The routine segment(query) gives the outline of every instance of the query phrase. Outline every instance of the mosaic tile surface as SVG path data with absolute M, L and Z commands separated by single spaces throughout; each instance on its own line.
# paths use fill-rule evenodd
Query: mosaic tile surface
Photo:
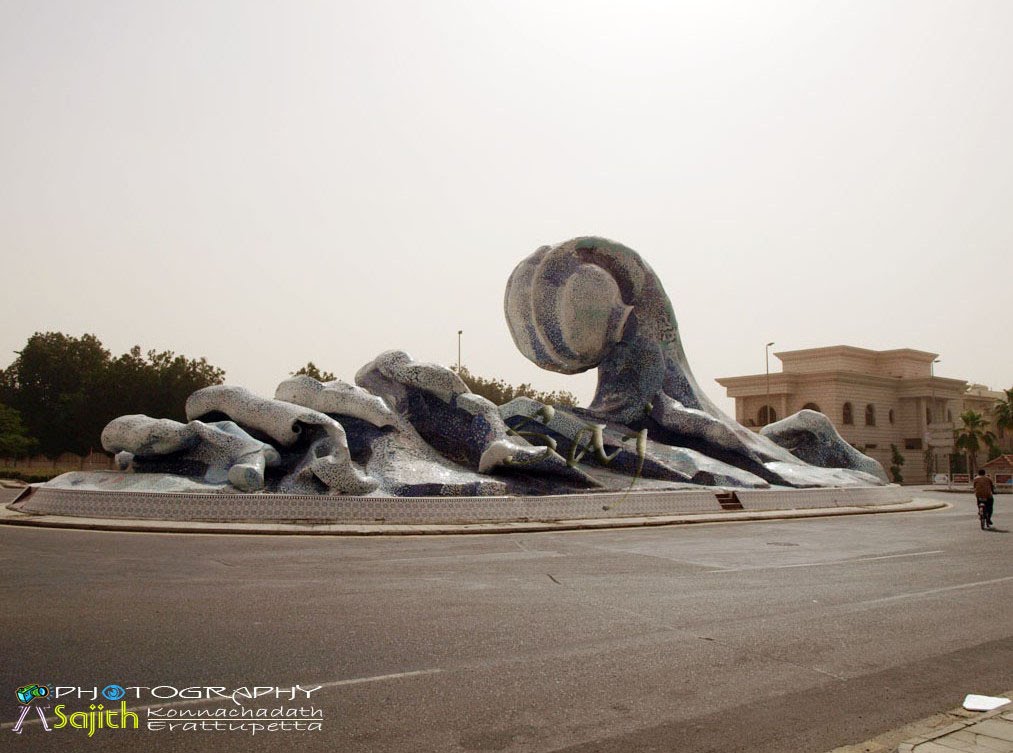
M 199 494 L 116 492 L 56 489 L 41 486 L 14 505 L 17 510 L 29 513 L 81 517 L 226 522 L 249 521 L 279 521 L 425 523 L 534 520 L 568 520 L 722 512 L 716 497 L 712 491 L 577 494 L 539 497 L 415 497 L 411 498 L 265 494 Z M 737 492 L 744 510 L 767 510 L 885 504 L 910 500 L 910 493 L 895 487 L 867 489 L 759 491 Z
M 912 500 L 912 491 L 896 486 L 888 487 L 796 490 L 757 490 L 737 491 L 736 494 L 745 510 L 767 510 L 800 509 L 895 504 Z
M 618 494 L 573 495 L 534 498 L 512 497 L 457 498 L 451 497 L 377 498 L 373 497 L 284 495 L 118 493 L 39 488 L 17 508 L 26 512 L 80 516 L 202 521 L 287 520 L 423 523 L 492 520 L 549 520 L 715 511 L 720 509 L 713 494 L 709 492 L 651 493 L 643 496 Z
M 591 492 L 620 492 L 634 478 L 654 479 L 668 486 L 731 487 L 747 489 L 863 487 L 886 483 L 880 465 L 837 441 L 810 415 L 793 417 L 786 443 L 799 447 L 798 436 L 817 438 L 795 453 L 737 423 L 715 407 L 697 383 L 685 356 L 672 304 L 656 274 L 636 251 L 606 238 L 587 236 L 539 248 L 516 266 L 507 283 L 503 313 L 520 353 L 544 368 L 570 374 L 598 368 L 598 389 L 588 408 L 550 406 L 528 401 L 500 407 L 470 390 L 458 374 L 442 365 L 415 361 L 405 350 L 385 350 L 355 373 L 355 386 L 338 380 L 322 383 L 304 375 L 284 381 L 271 399 L 234 385 L 212 385 L 196 391 L 186 401 L 187 424 L 139 415 L 116 418 L 102 431 L 103 448 L 115 454 L 120 468 L 138 475 L 131 485 L 153 492 L 173 486 L 166 476 L 237 491 L 272 495 L 273 502 L 221 495 L 213 507 L 187 502 L 206 520 L 227 509 L 229 515 L 278 519 L 425 517 L 433 504 L 445 515 L 517 518 L 526 505 L 518 497 L 568 494 L 566 503 L 538 502 L 530 514 L 555 516 L 564 508 L 577 517 L 611 507 Z M 619 504 L 632 515 L 665 512 L 667 503 L 638 495 Z M 446 508 L 446 496 L 462 499 L 453 510 Z

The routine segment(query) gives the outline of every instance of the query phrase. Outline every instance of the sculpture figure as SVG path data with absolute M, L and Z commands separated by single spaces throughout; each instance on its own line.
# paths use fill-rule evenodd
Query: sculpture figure
M 686 359 L 672 306 L 656 274 L 635 251 L 605 238 L 584 237 L 540 248 L 519 264 L 508 281 L 505 299 L 507 323 L 520 352 L 542 367 L 566 374 L 599 368 L 597 391 L 589 408 L 557 409 L 523 397 L 500 407 L 471 392 L 457 374 L 441 365 L 416 362 L 402 350 L 385 351 L 357 372 L 354 386 L 339 380 L 323 383 L 303 375 L 282 382 L 271 400 L 239 387 L 222 385 L 197 390 L 186 402 L 187 424 L 141 416 L 115 418 L 103 432 L 102 443 L 128 471 L 186 476 L 223 490 L 401 496 L 534 494 L 624 488 L 641 478 L 670 489 L 712 484 L 731 487 L 879 485 L 887 481 L 880 464 L 846 445 L 830 424 L 804 412 L 754 434 L 720 412 L 698 386 Z
M 844 480 L 809 466 L 775 443 L 752 432 L 723 414 L 699 387 L 691 371 L 681 341 L 674 311 L 661 283 L 651 267 L 632 249 L 602 237 L 579 237 L 554 246 L 542 246 L 518 265 L 509 279 L 505 299 L 506 318 L 515 343 L 524 355 L 541 367 L 563 373 L 578 373 L 598 366 L 598 386 L 590 407 L 577 415 L 638 430 L 647 427 L 649 437 L 663 444 L 697 450 L 712 458 L 725 461 L 768 482 L 791 486 L 832 484 Z

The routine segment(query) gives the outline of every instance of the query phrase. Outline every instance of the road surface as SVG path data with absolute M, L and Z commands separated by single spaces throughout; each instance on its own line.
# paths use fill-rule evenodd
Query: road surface
M 971 500 L 945 494 L 954 508 L 920 513 L 539 534 L 366 538 L 138 534 L 1 527 L 2 557 L 3 736 L 9 750 L 271 751 L 281 749 L 351 753 L 490 751 L 722 751 L 821 753 L 957 705 L 967 692 L 996 693 L 1013 686 L 1013 534 L 1013 499 L 998 498 L 995 532 L 980 532 Z M 323 729 L 316 731 L 147 731 L 149 701 L 129 699 L 143 729 L 45 732 L 33 713 L 17 736 L 10 729 L 20 710 L 13 691 L 28 682 L 64 687 L 160 687 L 162 695 L 186 687 L 317 687 L 310 701 Z M 169 709 L 214 709 L 236 704 L 175 699 Z M 63 699 L 65 711 L 86 710 L 90 700 Z M 286 705 L 261 698 L 256 707 Z

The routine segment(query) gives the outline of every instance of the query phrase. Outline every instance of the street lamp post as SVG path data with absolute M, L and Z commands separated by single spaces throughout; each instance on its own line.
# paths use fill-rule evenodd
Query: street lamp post
M 939 409 L 941 416 L 938 422 L 942 422 L 945 418 L 945 413 L 935 405 L 934 390 L 934 365 L 942 360 L 937 358 L 930 363 L 930 403 L 933 413 Z M 939 472 L 939 465 L 937 453 L 935 451 L 935 445 L 930 444 L 932 461 L 933 466 L 932 471 L 933 475 Z M 926 432 L 930 437 L 931 443 L 931 431 L 927 425 Z M 928 482 L 933 483 L 935 478 L 930 478 Z M 949 474 L 949 467 L 947 471 Z
M 770 392 L 770 383 L 769 360 L 769 348 L 776 343 L 773 342 L 767 342 L 765 348 L 765 360 L 766 382 L 766 393 L 765 418 L 764 425 L 771 423 Z
M 458 367 L 457 371 L 460 376 L 462 364 L 461 359 L 461 341 L 463 330 L 458 330 Z

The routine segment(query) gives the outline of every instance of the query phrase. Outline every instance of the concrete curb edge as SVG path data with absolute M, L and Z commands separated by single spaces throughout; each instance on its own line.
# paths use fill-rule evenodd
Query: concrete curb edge
M 951 507 L 949 502 L 913 499 L 909 502 L 887 505 L 739 512 L 701 513 L 660 516 L 596 519 L 445 524 L 323 524 L 319 523 L 197 522 L 87 518 L 23 513 L 6 506 L 0 509 L 0 525 L 27 526 L 50 528 L 157 533 L 195 533 L 257 535 L 321 535 L 344 536 L 485 534 L 588 530 L 731 522 L 741 522 L 925 511 Z

